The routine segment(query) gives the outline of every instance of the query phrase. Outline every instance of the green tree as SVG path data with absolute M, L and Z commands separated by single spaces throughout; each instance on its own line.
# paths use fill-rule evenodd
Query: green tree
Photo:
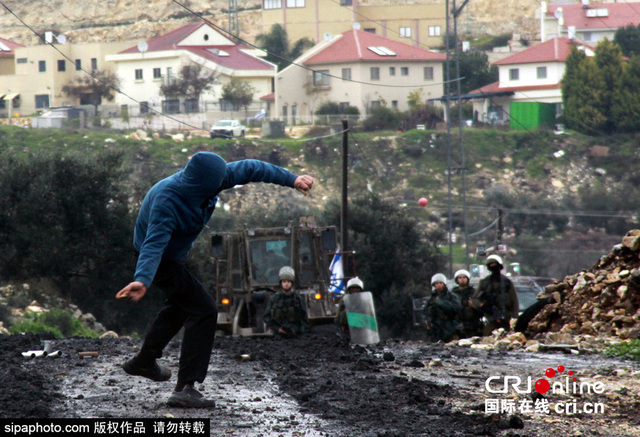
M 235 111 L 242 107 L 246 108 L 253 100 L 253 97 L 256 90 L 247 82 L 238 78 L 234 77 L 229 83 L 223 86 L 222 91 L 222 100 L 229 102 L 233 107 Z
M 490 65 L 487 53 L 475 50 L 460 53 L 460 77 L 463 78 L 461 82 L 461 93 L 464 94 L 477 89 L 494 82 L 498 81 L 498 70 L 496 66 Z M 452 72 L 456 71 L 454 63 Z M 456 89 L 454 85 L 452 89 Z
M 214 72 L 204 68 L 201 64 L 193 63 L 182 67 L 177 77 L 172 80 L 162 84 L 160 87 L 160 94 L 169 97 L 182 97 L 195 102 L 199 101 L 201 94 L 211 89 L 214 84 L 218 81 L 218 77 Z
M 98 106 L 102 103 L 102 98 L 111 102 L 120 86 L 120 81 L 117 75 L 113 72 L 109 70 L 95 70 L 88 74 L 82 75 L 77 77 L 62 87 L 62 92 L 68 96 L 77 98 L 80 104 L 92 104 L 97 111 Z
M 305 37 L 297 40 L 291 48 L 287 33 L 283 26 L 279 24 L 273 24 L 268 33 L 262 33 L 256 36 L 255 42 L 257 46 L 267 52 L 266 60 L 275 64 L 278 66 L 278 71 L 281 71 L 288 66 L 298 57 L 315 44 L 311 39 Z
M 352 200 L 349 205 L 349 233 L 350 249 L 355 250 L 358 276 L 362 278 L 367 289 L 374 294 L 378 321 L 388 335 L 399 336 L 411 329 L 412 321 L 412 299 L 430 288 L 429 284 L 430 276 L 442 268 L 444 260 L 433 239 L 420 227 L 419 223 L 396 204 L 383 199 L 375 194 L 369 193 Z M 324 220 L 329 223 L 339 222 L 339 203 L 336 201 L 329 204 L 325 210 Z
M 625 65 L 625 71 L 623 75 L 621 85 L 614 98 L 615 104 L 612 109 L 612 116 L 616 123 L 617 129 L 621 131 L 636 131 L 638 128 L 638 120 L 640 120 L 640 56 L 633 56 L 629 62 Z
M 613 42 L 617 44 L 621 49 L 624 56 L 631 57 L 634 55 L 640 55 L 640 26 L 635 26 L 631 24 L 623 27 L 619 27 L 615 32 Z
M 616 124 L 613 115 L 614 108 L 617 104 L 615 97 L 621 88 L 625 69 L 624 70 L 622 51 L 618 45 L 604 38 L 596 47 L 594 59 L 597 66 L 597 70 L 599 82 L 603 84 L 603 88 L 601 88 L 600 98 L 598 102 L 598 108 L 605 119 L 603 129 L 608 133 L 614 132 Z

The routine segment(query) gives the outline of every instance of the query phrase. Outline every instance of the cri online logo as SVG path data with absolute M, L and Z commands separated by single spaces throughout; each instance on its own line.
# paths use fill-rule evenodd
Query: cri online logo
M 543 378 L 536 380 L 534 387 L 536 391 L 541 394 L 547 393 L 551 387 L 550 382 Z M 545 373 L 546 377 L 551 379 L 556 375 L 556 371 L 552 368 L 548 368 Z M 557 372 L 560 374 L 564 372 L 565 370 L 564 366 L 561 365 L 557 367 Z M 577 381 L 577 377 L 573 376 L 574 372 L 572 371 L 568 371 L 569 378 L 571 376 L 573 381 Z
M 518 376 L 509 375 L 505 376 L 491 376 L 486 380 L 485 385 L 487 392 L 492 393 L 500 393 L 504 394 L 508 393 L 510 389 L 520 394 L 532 393 L 532 388 L 540 394 L 544 394 L 550 391 L 554 394 L 558 393 L 573 394 L 586 394 L 593 393 L 600 394 L 604 392 L 605 388 L 603 382 L 590 383 L 586 381 L 578 383 L 573 371 L 569 371 L 565 373 L 565 367 L 560 365 L 557 369 L 548 368 L 545 373 L 547 379 L 543 378 L 536 380 L 534 385 L 532 377 L 528 377 L 524 380 Z

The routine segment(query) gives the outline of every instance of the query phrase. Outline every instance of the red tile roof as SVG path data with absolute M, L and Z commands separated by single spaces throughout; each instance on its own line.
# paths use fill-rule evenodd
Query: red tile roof
M 256 57 L 243 52 L 242 50 L 250 50 L 254 48 L 242 45 L 229 45 L 219 46 L 215 45 L 207 46 L 183 46 L 177 45 L 183 40 L 206 23 L 202 22 L 191 23 L 170 32 L 147 41 L 148 48 L 147 52 L 170 50 L 185 50 L 215 63 L 223 67 L 238 70 L 276 70 L 276 67 L 269 63 Z M 120 52 L 120 54 L 135 53 L 140 53 L 139 47 L 135 46 Z M 214 53 L 218 50 L 229 55 L 226 56 Z
M 25 47 L 22 45 L 3 38 L 0 38 L 0 43 L 1 43 L 5 46 L 11 50 L 8 51 L 0 50 L 0 56 L 14 56 L 15 54 L 15 49 Z
M 445 55 L 393 40 L 361 30 L 352 29 L 342 34 L 340 38 L 336 38 L 325 48 L 315 55 L 303 62 L 308 65 L 343 62 L 364 61 L 389 62 L 408 61 L 438 61 L 442 62 L 446 60 Z M 396 53 L 396 56 L 386 56 L 377 54 L 367 47 L 380 47 L 384 47 Z
M 580 44 L 568 38 L 560 37 L 551 39 L 493 63 L 495 65 L 506 65 L 530 63 L 553 62 L 564 62 L 569 54 L 573 45 L 586 47 L 591 50 L 595 50 L 593 48 L 584 44 Z
M 593 3 L 584 8 L 582 4 L 556 5 L 549 5 L 547 8 L 547 16 L 552 16 L 559 7 L 562 7 L 565 28 L 570 26 L 574 26 L 578 29 L 602 29 L 615 31 L 618 27 L 623 27 L 630 24 L 635 25 L 640 24 L 640 3 Z M 608 17 L 586 17 L 586 9 L 608 9 Z
M 516 87 L 500 87 L 500 82 L 495 82 L 475 90 L 468 93 L 471 94 L 477 94 L 501 92 L 523 92 L 540 90 L 544 90 L 557 89 L 561 88 L 561 84 L 535 85 Z

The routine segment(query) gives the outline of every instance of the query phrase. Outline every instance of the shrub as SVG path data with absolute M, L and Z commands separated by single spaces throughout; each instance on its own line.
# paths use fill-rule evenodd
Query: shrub
M 44 313 L 33 315 L 28 315 L 22 320 L 13 324 L 9 329 L 12 334 L 21 333 L 35 333 L 50 332 L 57 338 L 63 338 L 77 336 L 96 338 L 99 334 L 87 328 L 70 314 L 61 310 L 54 309 Z
M 372 110 L 368 118 L 363 123 L 364 131 L 387 130 L 397 130 L 401 118 L 401 114 L 394 110 L 384 106 L 380 106 Z

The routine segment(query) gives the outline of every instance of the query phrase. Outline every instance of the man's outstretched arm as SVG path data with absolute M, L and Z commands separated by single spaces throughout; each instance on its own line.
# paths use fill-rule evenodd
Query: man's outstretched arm
M 312 188 L 314 181 L 313 177 L 306 175 L 301 175 L 296 178 L 294 184 L 294 188 L 296 189 L 305 195 L 307 195 L 308 191 Z

